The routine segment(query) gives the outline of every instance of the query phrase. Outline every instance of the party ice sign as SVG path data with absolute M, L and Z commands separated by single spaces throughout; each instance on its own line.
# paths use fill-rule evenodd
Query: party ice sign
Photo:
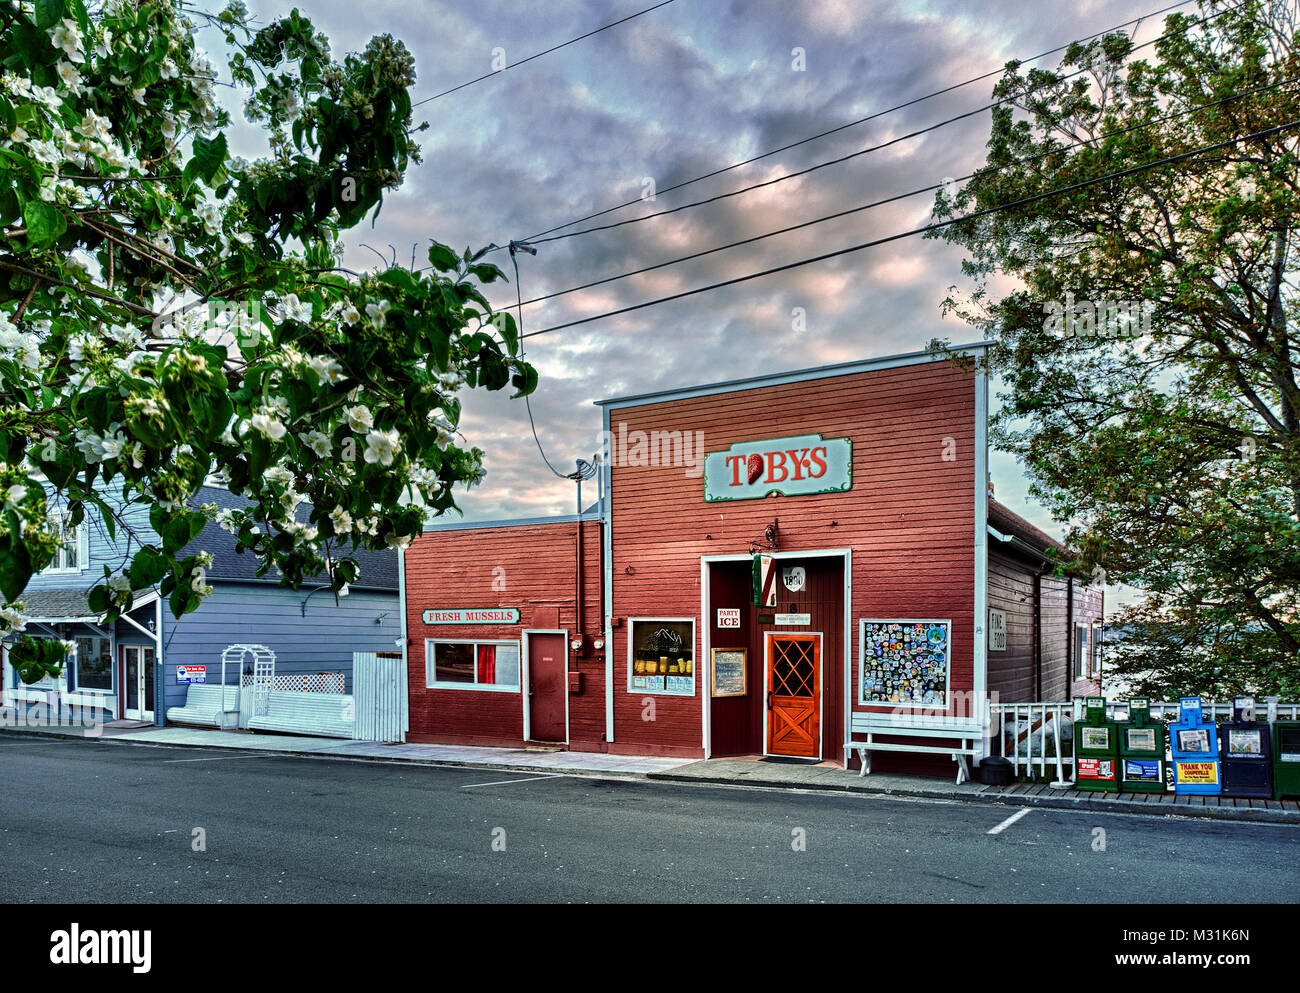
M 727 450 L 709 453 L 704 461 L 705 499 L 710 502 L 751 499 L 777 495 L 803 495 L 850 490 L 852 483 L 852 444 L 847 438 L 823 439 L 819 433 L 799 436 L 735 443 Z

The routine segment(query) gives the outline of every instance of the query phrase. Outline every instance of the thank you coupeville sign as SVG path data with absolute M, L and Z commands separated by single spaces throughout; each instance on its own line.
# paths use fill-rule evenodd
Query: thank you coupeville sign
M 705 499 L 710 502 L 749 499 L 778 495 L 791 496 L 846 491 L 852 486 L 852 444 L 847 438 L 824 439 L 817 434 L 735 443 L 727 450 L 709 453 L 705 460 Z

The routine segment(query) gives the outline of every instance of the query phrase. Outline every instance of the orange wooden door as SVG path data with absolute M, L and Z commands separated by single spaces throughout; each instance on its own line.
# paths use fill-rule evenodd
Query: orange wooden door
M 794 634 L 768 633 L 767 638 L 768 676 L 767 696 L 768 728 L 768 754 L 807 757 L 819 756 L 820 728 L 820 638 L 814 634 Z

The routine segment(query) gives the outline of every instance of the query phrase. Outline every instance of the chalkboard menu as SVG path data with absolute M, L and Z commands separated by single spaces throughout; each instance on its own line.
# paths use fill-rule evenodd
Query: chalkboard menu
M 741 648 L 726 649 L 714 648 L 711 652 L 711 684 L 713 697 L 732 697 L 745 696 L 747 692 L 747 649 Z

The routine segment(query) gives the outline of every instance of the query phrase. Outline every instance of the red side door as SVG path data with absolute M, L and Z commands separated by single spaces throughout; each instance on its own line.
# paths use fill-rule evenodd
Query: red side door
M 567 742 L 567 655 L 566 636 L 561 633 L 528 633 L 528 687 L 529 739 L 534 741 L 555 742 Z

